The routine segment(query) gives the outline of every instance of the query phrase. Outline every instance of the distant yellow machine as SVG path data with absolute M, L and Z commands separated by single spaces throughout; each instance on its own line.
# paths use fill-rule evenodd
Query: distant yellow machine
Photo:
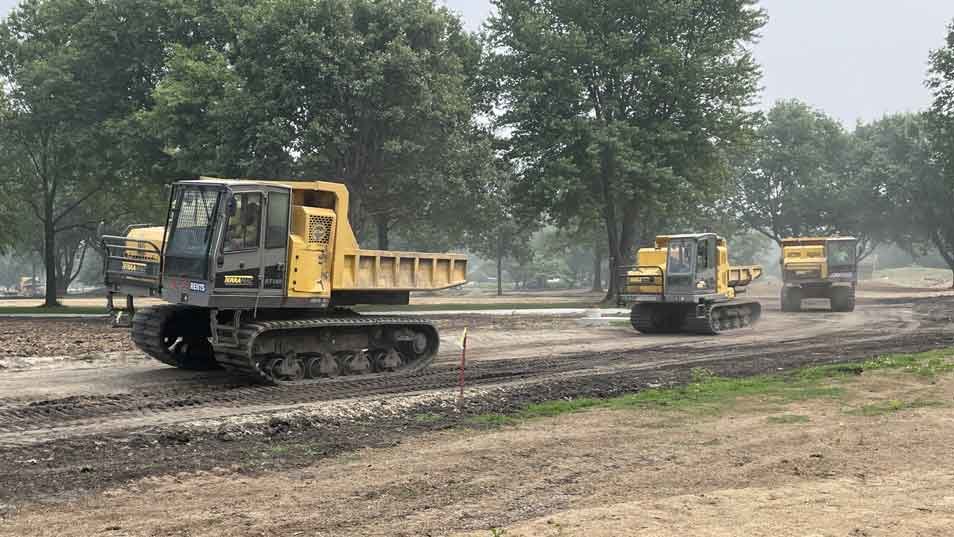
M 712 233 L 657 236 L 654 247 L 639 249 L 638 254 L 638 265 L 625 268 L 618 286 L 618 303 L 631 308 L 631 322 L 634 328 L 643 333 L 672 333 L 681 332 L 717 334 L 725 330 L 750 326 L 761 317 L 761 305 L 756 301 L 738 299 L 748 284 L 762 275 L 761 266 L 729 266 L 726 240 Z
M 17 291 L 20 296 L 32 297 L 41 296 L 41 288 L 39 283 L 35 277 L 28 276 L 24 276 L 19 279 Z
M 788 312 L 800 311 L 803 299 L 819 298 L 829 299 L 832 311 L 843 312 L 854 311 L 858 272 L 857 249 L 858 240 L 853 237 L 810 237 L 808 238 L 789 238 L 782 241 L 782 268 L 783 286 L 780 297 L 782 310 Z
M 466 283 L 467 258 L 463 255 L 367 250 L 359 248 L 348 219 L 349 193 L 344 184 L 327 182 L 240 180 L 204 178 L 174 184 L 165 227 L 134 227 L 121 236 L 103 236 L 106 257 L 105 278 L 109 307 L 118 319 L 131 314 L 132 339 L 141 350 L 168 365 L 194 369 L 220 367 L 246 374 L 268 383 L 307 382 L 340 375 L 377 374 L 416 370 L 427 365 L 437 353 L 439 338 L 434 324 L 410 317 L 362 316 L 341 307 L 360 304 L 407 305 L 411 291 L 444 289 Z M 157 296 L 170 304 L 135 310 L 134 297 Z M 125 308 L 116 306 L 114 297 L 125 297 Z

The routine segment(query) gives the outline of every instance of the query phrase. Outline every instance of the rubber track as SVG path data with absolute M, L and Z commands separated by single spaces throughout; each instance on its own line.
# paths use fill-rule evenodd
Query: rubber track
M 708 335 L 716 335 L 722 332 L 744 328 L 755 325 L 760 317 L 760 304 L 753 301 L 745 302 L 729 302 L 705 304 L 704 316 L 691 316 L 687 318 L 685 323 L 686 331 L 699 334 Z M 744 327 L 736 327 L 728 328 L 722 325 L 718 331 L 713 328 L 712 320 L 713 312 L 717 310 L 724 309 L 728 310 L 735 309 L 739 309 L 756 304 L 759 309 L 759 313 L 752 317 L 750 324 Z
M 733 328 L 721 327 L 719 331 L 714 330 L 711 320 L 712 312 L 717 309 L 732 308 L 739 308 L 755 304 L 760 308 L 759 303 L 752 301 L 740 302 L 714 303 L 704 305 L 704 313 L 700 316 L 695 308 L 687 308 L 687 312 L 682 321 L 682 326 L 680 330 L 670 330 L 660 329 L 655 326 L 648 309 L 639 304 L 632 305 L 630 316 L 631 325 L 638 331 L 644 334 L 671 333 L 692 333 L 706 335 L 716 335 L 721 332 L 737 329 Z M 761 315 L 757 313 L 752 319 L 751 323 L 745 327 L 754 325 Z
M 651 319 L 651 315 L 646 314 L 643 307 L 642 309 L 639 304 L 635 304 L 631 307 L 630 318 L 631 324 L 633 328 L 641 333 L 648 334 L 652 334 L 660 332 L 654 325 Z
M 391 326 L 410 327 L 428 333 L 430 352 L 394 372 L 364 374 L 361 378 L 376 378 L 393 376 L 398 373 L 413 373 L 427 367 L 433 360 L 439 349 L 439 338 L 437 329 L 431 322 L 418 318 L 402 316 L 366 316 L 354 314 L 299 320 L 258 321 L 243 323 L 238 332 L 238 346 L 224 338 L 213 344 L 216 362 L 228 371 L 248 376 L 263 384 L 300 385 L 315 385 L 335 379 L 307 379 L 299 381 L 277 381 L 261 370 L 252 351 L 256 339 L 263 334 L 275 331 L 293 331 L 335 328 L 370 328 Z
M 161 343 L 159 333 L 162 325 L 176 310 L 176 306 L 166 305 L 160 305 L 140 309 L 135 313 L 132 323 L 131 337 L 136 347 L 151 357 L 169 366 L 180 367 L 176 359 Z

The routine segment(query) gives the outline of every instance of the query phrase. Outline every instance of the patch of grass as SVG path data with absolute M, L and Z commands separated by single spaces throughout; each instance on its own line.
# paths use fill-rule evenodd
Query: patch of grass
M 931 377 L 947 372 L 954 371 L 954 351 L 950 349 L 941 349 L 917 354 L 900 354 L 884 356 L 864 362 L 864 371 L 873 371 L 881 369 L 904 369 L 919 375 Z
M 870 417 L 890 414 L 906 410 L 925 408 L 946 406 L 946 402 L 934 400 L 926 400 L 904 401 L 894 399 L 865 405 L 857 409 L 852 410 L 848 412 L 849 414 Z
M 601 406 L 605 404 L 604 400 L 588 398 L 577 398 L 579 399 L 558 400 L 535 404 L 531 404 L 517 416 L 525 419 L 541 417 L 551 417 L 567 413 L 576 412 L 590 408 Z
M 793 424 L 810 422 L 809 416 L 789 414 L 784 414 L 786 415 L 770 416 L 767 419 L 768 422 L 774 424 Z
M 718 413 L 742 398 L 758 397 L 764 404 L 791 402 L 822 398 L 836 398 L 843 395 L 843 389 L 836 386 L 823 386 L 810 381 L 797 380 L 776 376 L 757 376 L 748 378 L 734 379 L 715 377 L 695 381 L 685 386 L 666 389 L 647 390 L 607 400 L 606 407 L 617 409 L 642 408 L 669 409 L 700 412 L 709 414 Z
M 684 386 L 651 389 L 608 399 L 584 398 L 552 401 L 530 405 L 512 415 L 490 414 L 471 418 L 471 423 L 483 425 L 511 425 L 523 420 L 583 411 L 589 409 L 645 409 L 668 410 L 718 415 L 741 399 L 756 399 L 763 407 L 806 400 L 843 397 L 844 389 L 840 384 L 864 373 L 886 370 L 900 370 L 930 377 L 946 372 L 954 371 L 954 349 L 943 349 L 924 353 L 887 355 L 862 362 L 813 366 L 778 375 L 763 375 L 741 378 L 722 378 L 705 369 L 693 369 L 691 382 Z M 911 408 L 937 406 L 937 402 L 917 401 L 909 403 L 880 403 L 858 410 L 861 415 L 874 415 Z M 768 419 L 772 423 L 799 423 L 805 416 L 778 416 Z
M 418 414 L 413 417 L 414 421 L 421 423 L 431 423 L 439 421 L 443 418 L 441 415 L 433 413 L 421 413 L 423 414 Z
M 282 445 L 276 445 L 269 448 L 269 452 L 272 456 L 276 456 L 278 457 L 286 455 L 289 453 L 289 447 Z

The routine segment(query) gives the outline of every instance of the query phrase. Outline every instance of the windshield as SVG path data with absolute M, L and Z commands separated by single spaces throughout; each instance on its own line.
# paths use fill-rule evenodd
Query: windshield
M 838 241 L 832 241 L 828 242 L 827 246 L 828 262 L 830 266 L 852 266 L 855 264 L 856 252 L 856 242 L 848 240 L 840 240 Z
M 210 246 L 214 233 L 215 216 L 221 192 L 215 188 L 189 186 L 178 189 L 171 217 L 170 235 L 166 252 L 166 272 L 173 275 L 205 278 L 207 274 Z
M 692 260 L 695 254 L 694 241 L 672 241 L 669 245 L 667 269 L 670 274 L 692 274 Z

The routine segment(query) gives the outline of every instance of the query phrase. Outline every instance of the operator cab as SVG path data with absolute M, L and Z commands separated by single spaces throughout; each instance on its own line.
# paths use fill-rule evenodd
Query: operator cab
M 826 241 L 826 252 L 829 276 L 832 277 L 837 274 L 853 274 L 856 272 L 858 239 L 847 237 L 849 238 L 831 238 Z
M 167 244 L 163 272 L 162 297 L 169 302 L 209 306 L 211 297 L 218 297 L 214 301 L 223 307 L 247 297 L 279 297 L 285 292 L 291 189 L 279 183 L 198 180 L 175 183 L 170 206 Z
M 718 237 L 711 233 L 691 235 L 675 235 L 669 237 L 667 252 L 666 275 L 666 295 L 688 295 L 711 294 L 716 292 L 717 262 L 717 249 Z

